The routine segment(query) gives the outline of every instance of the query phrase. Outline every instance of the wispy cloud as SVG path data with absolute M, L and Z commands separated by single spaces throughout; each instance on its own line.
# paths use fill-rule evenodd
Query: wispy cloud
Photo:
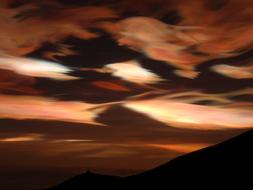
M 0 38 L 1 42 L 0 47 L 0 53 L 3 53 L 11 55 L 24 55 L 40 47 L 46 42 L 55 43 L 68 36 L 74 36 L 78 38 L 85 39 L 96 38 L 98 34 L 89 31 L 88 28 L 101 19 L 108 19 L 117 17 L 113 11 L 105 7 L 95 7 L 97 6 L 89 7 L 66 7 L 56 3 L 55 1 L 47 1 L 45 4 L 37 2 L 29 4 L 16 9 L 10 9 L 3 6 L 0 10 L 0 27 L 1 25 Z
M 253 65 L 245 66 L 235 66 L 223 64 L 219 64 L 212 67 L 211 70 L 217 73 L 225 76 L 230 78 L 239 79 L 252 79 L 253 77 Z
M 1 103 L 0 104 L 0 118 L 23 119 L 53 120 L 87 124 L 99 125 L 103 125 L 100 123 L 95 121 L 96 117 L 107 108 L 106 106 L 100 107 L 98 105 L 75 101 L 61 101 L 48 98 L 41 97 L 23 96 L 17 96 L 1 95 L 0 98 Z
M 50 78 L 60 80 L 70 80 L 77 79 L 77 77 L 72 77 L 74 76 L 67 75 L 67 73 L 71 72 L 71 69 L 67 67 L 57 63 L 41 60 L 25 58 L 15 57 L 0 57 L 0 69 L 8 70 L 13 71 L 18 74 L 24 75 L 32 77 L 37 77 Z
M 59 60 L 58 58 L 62 57 L 69 56 L 77 55 L 79 53 L 71 48 L 73 48 L 73 46 L 65 44 L 57 44 L 56 49 L 57 50 L 50 50 L 43 52 L 43 56 L 44 58 L 58 62 Z
M 156 60 L 163 61 L 179 69 L 176 73 L 177 75 L 189 78 L 194 78 L 198 74 L 195 70 L 196 66 L 208 60 L 237 56 L 253 48 L 253 39 L 251 34 L 253 30 L 252 24 L 253 16 L 252 2 L 248 0 L 244 0 L 240 1 L 232 0 L 215 10 L 213 8 L 212 2 L 194 1 L 168 1 L 166 7 L 164 1 L 159 1 L 155 2 L 147 0 L 145 5 L 136 5 L 140 10 L 146 12 L 152 8 L 152 3 L 164 8 L 158 14 L 154 13 L 152 17 L 130 17 L 114 23 L 110 22 L 105 22 L 99 25 L 112 34 L 120 45 L 124 45 L 130 48 L 140 52 L 152 59 Z M 177 25 L 168 24 L 158 19 L 170 11 L 169 10 L 176 10 L 182 19 Z M 130 5 L 125 9 L 132 9 L 138 12 L 139 10 Z
M 38 141 L 43 140 L 43 137 L 45 137 L 41 134 L 27 134 L 25 135 L 12 137 L 4 138 L 0 138 L 0 142 L 7 142 L 5 143 L 9 142 L 7 143 L 16 142 L 23 142 Z
M 198 150 L 206 147 L 210 145 L 209 144 L 201 143 L 203 144 L 199 143 L 188 143 L 182 144 L 184 143 L 179 144 L 175 144 L 176 143 L 172 144 L 148 144 L 148 146 L 149 146 L 160 149 L 164 149 L 170 151 L 174 151 L 182 153 L 186 153 Z
M 113 82 L 105 81 L 96 81 L 92 82 L 92 86 L 93 85 L 97 87 L 109 90 L 116 91 L 124 92 L 128 92 L 132 91 L 128 88 L 124 86 Z
M 150 99 L 138 100 L 131 100 L 124 103 L 123 106 L 138 112 L 143 113 L 151 118 L 166 124 L 169 126 L 192 129 L 210 130 L 225 129 L 231 129 L 236 128 L 240 129 L 253 127 L 253 112 L 249 106 L 253 104 L 249 102 L 247 103 L 245 102 L 241 104 L 237 103 L 234 103 L 226 97 L 234 94 L 228 94 L 215 95 L 193 92 L 186 92 L 184 93 L 175 93 L 173 98 L 173 95 L 169 95 L 159 96 L 155 98 Z M 206 100 L 217 102 L 216 105 L 200 105 L 195 102 Z M 245 91 L 241 91 L 241 94 L 248 93 Z M 253 94 L 252 90 L 250 93 Z

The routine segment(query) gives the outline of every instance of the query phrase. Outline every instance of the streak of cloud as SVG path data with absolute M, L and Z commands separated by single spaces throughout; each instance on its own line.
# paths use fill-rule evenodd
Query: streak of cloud
M 108 107 L 104 106 L 99 108 L 97 104 L 92 104 L 75 101 L 60 101 L 48 98 L 41 97 L 23 96 L 18 96 L 0 95 L 0 118 L 6 118 L 22 120 L 27 119 L 50 120 L 57 120 L 61 121 L 79 123 L 97 125 L 104 125 L 95 121 L 96 117 Z
M 105 81 L 96 81 L 92 82 L 92 85 L 97 86 L 97 87 L 109 90 L 116 91 L 124 92 L 128 92 L 132 91 L 128 88 L 122 85 L 116 83 Z
M 35 141 L 39 141 L 43 139 L 43 135 L 39 134 L 25 134 L 27 135 L 12 137 L 4 138 L 0 138 L 0 142 L 10 143 L 13 142 L 26 142 Z
M 193 94 L 189 93 L 182 94 L 178 96 L 177 95 L 167 95 L 154 98 L 150 99 L 126 101 L 123 106 L 135 111 L 142 113 L 149 117 L 173 127 L 183 128 L 187 129 L 206 130 L 231 129 L 244 129 L 253 127 L 253 113 L 252 109 L 250 109 L 248 104 L 252 105 L 252 103 L 234 104 L 229 100 L 226 101 L 228 94 L 221 97 L 223 95 L 209 95 L 195 94 L 193 91 Z M 206 100 L 212 100 L 217 102 L 217 105 L 199 105 L 194 102 Z M 243 95 L 244 91 L 241 92 Z
M 87 139 L 61 139 L 57 140 L 54 140 L 53 143 L 85 143 L 90 142 L 94 142 L 97 140 Z
M 195 151 L 206 147 L 210 145 L 208 144 L 198 144 L 196 143 L 192 144 L 188 143 L 182 144 L 182 143 L 180 144 L 148 144 L 148 146 L 154 147 L 156 148 L 163 149 L 171 151 L 174 151 L 182 153 L 186 153 Z
M 217 73 L 225 76 L 230 78 L 239 79 L 252 79 L 253 77 L 253 65 L 251 66 L 234 66 L 223 64 L 219 64 L 221 65 L 216 65 L 211 68 L 211 70 Z
M 67 75 L 67 73 L 71 72 L 71 69 L 65 66 L 61 65 L 57 63 L 41 60 L 31 59 L 27 58 L 13 57 L 0 57 L 0 69 L 8 70 L 13 71 L 19 74 L 28 76 L 33 77 L 42 77 L 55 79 L 60 80 L 70 80 L 77 79 L 77 77 L 75 77 Z

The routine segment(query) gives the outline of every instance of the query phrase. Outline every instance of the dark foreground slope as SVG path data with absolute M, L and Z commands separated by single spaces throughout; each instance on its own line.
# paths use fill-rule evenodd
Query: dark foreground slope
M 89 190 L 92 186 L 92 189 L 96 189 L 102 187 L 103 187 L 106 189 L 114 189 L 114 187 L 119 186 L 121 182 L 122 178 L 120 177 L 111 176 L 101 175 L 89 172 L 86 172 L 86 173 L 76 176 L 62 183 L 51 188 L 49 189 L 52 190 L 84 190 L 88 188 L 89 186 Z
M 222 143 L 179 157 L 163 165 L 143 173 L 133 176 L 122 178 L 92 174 L 93 178 L 86 174 L 78 176 L 49 190 L 67 189 L 70 190 L 89 189 L 88 184 L 100 185 L 107 189 L 125 189 L 148 188 L 152 187 L 156 189 L 176 189 L 182 187 L 204 189 L 209 188 L 220 189 L 220 184 L 226 185 L 226 189 L 231 187 L 240 186 L 242 190 L 247 185 L 247 189 L 253 189 L 253 130 L 251 130 Z

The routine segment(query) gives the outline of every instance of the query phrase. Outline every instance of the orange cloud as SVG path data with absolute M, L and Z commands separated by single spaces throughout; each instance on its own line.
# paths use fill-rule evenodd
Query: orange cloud
M 234 66 L 223 64 L 218 65 L 212 66 L 211 70 L 222 75 L 226 76 L 230 78 L 239 79 L 252 79 L 253 77 L 253 65 L 247 66 L 243 66 L 237 67 L 239 66 Z
M 57 46 L 57 50 L 55 51 L 47 51 L 43 52 L 43 57 L 48 59 L 51 60 L 58 62 L 58 57 L 62 57 L 74 55 L 78 54 L 79 53 L 71 49 L 72 47 L 72 46 L 64 44 L 60 44 L 58 45 Z
M 74 36 L 83 39 L 88 39 L 97 37 L 97 34 L 91 32 L 87 29 L 97 21 L 104 19 L 113 18 L 117 17 L 115 13 L 106 7 L 89 7 L 69 8 L 61 6 L 51 2 L 53 4 L 47 4 L 47 7 L 41 7 L 37 4 L 33 4 L 32 6 L 27 5 L 17 9 L 0 8 L 0 27 L 1 25 L 0 38 L 1 42 L 0 47 L 0 53 L 3 53 L 11 55 L 24 55 L 35 50 L 46 42 L 50 42 L 54 43 L 68 36 Z
M 38 95 L 43 93 L 39 90 L 34 88 L 34 86 L 36 83 L 36 82 L 35 78 L 23 75 L 21 75 L 17 74 L 12 71 L 11 71 L 0 69 L 0 92 L 2 93 L 6 92 L 13 93 L 20 93 L 30 95 Z
M 154 147 L 156 148 L 163 149 L 171 151 L 174 151 L 182 153 L 186 153 L 195 151 L 206 147 L 210 145 L 211 144 L 197 143 L 188 143 L 190 144 L 184 143 L 186 144 L 148 144 L 148 146 Z
M 52 120 L 78 123 L 98 125 L 104 125 L 95 121 L 99 114 L 108 108 L 106 106 L 98 107 L 100 106 L 95 104 L 91 104 L 75 101 L 60 101 L 52 99 L 40 97 L 24 96 L 18 96 L 0 95 L 0 118 L 21 119 L 21 120 L 26 119 Z
M 186 71 L 191 74 L 186 75 L 180 74 L 183 76 L 191 78 L 197 74 L 193 72 L 195 65 L 196 65 L 205 60 L 211 59 L 210 57 L 198 56 L 194 55 L 190 52 L 186 51 L 188 47 L 195 45 L 197 42 L 195 39 L 188 35 L 183 32 L 183 29 L 188 27 L 178 27 L 166 24 L 156 19 L 148 17 L 131 17 L 114 24 L 110 23 L 103 23 L 99 26 L 110 32 L 115 36 L 120 46 L 121 45 L 125 45 L 135 50 L 143 53 L 147 56 L 155 60 L 164 61 L 169 64 L 171 64 L 182 70 Z M 199 30 L 199 28 L 189 27 L 189 30 Z
M 238 0 L 232 0 L 220 7 L 214 10 L 211 1 L 207 3 L 203 1 L 159 1 L 156 3 L 164 8 L 159 13 L 149 16 L 147 13 L 145 17 L 130 17 L 115 23 L 105 22 L 99 25 L 113 35 L 120 45 L 124 45 L 130 48 L 143 53 L 150 58 L 156 60 L 163 61 L 176 67 L 180 70 L 175 72 L 179 76 L 190 78 L 196 77 L 198 73 L 194 71 L 195 67 L 205 61 L 239 55 L 253 48 L 253 39 L 252 35 L 253 29 L 252 25 L 253 15 L 252 1 L 248 0 L 236 1 Z M 169 10 L 175 9 L 182 17 L 182 21 L 177 25 L 173 25 L 167 24 L 159 20 Z M 144 9 L 152 8 L 152 3 L 157 4 L 153 1 L 147 1 L 147 5 L 143 5 Z M 132 5 L 129 9 L 134 8 Z
M 110 90 L 116 91 L 127 92 L 131 91 L 130 89 L 126 87 L 112 82 L 104 81 L 96 81 L 92 82 L 92 84 L 98 87 Z
M 102 73 L 109 73 L 114 76 L 122 79 L 129 82 L 138 84 L 144 86 L 145 86 L 149 84 L 155 84 L 160 82 L 164 80 L 159 76 L 151 71 L 141 66 L 138 61 L 134 60 L 130 60 L 130 61 L 115 63 L 108 64 L 101 68 L 82 68 L 79 70 L 84 71 L 94 71 Z
M 237 103 L 235 104 L 230 100 L 226 98 L 233 96 L 233 93 L 228 94 L 212 95 L 213 94 L 207 95 L 201 93 L 193 92 L 194 93 L 188 92 L 183 93 L 179 94 L 166 95 L 150 99 L 138 100 L 134 100 L 126 101 L 123 106 L 138 112 L 145 114 L 151 118 L 166 124 L 173 127 L 204 130 L 231 129 L 235 128 L 236 129 L 253 128 L 253 111 L 248 107 L 253 104 L 249 102 L 242 104 Z M 202 101 L 203 100 L 209 100 L 216 101 L 218 105 L 199 105 L 194 102 Z M 244 91 L 239 92 L 236 91 L 234 95 L 247 93 L 249 92 Z M 253 93 L 252 88 L 249 93 Z
M 43 135 L 39 134 L 28 134 L 26 135 L 13 137 L 5 138 L 0 138 L 0 142 L 27 142 L 34 141 L 38 141 L 43 139 Z
M 80 158 L 112 158 L 123 157 L 135 154 L 137 153 L 137 151 L 130 148 L 129 149 L 129 145 L 117 143 L 103 142 L 98 142 L 94 141 L 92 142 L 86 141 L 88 142 L 82 141 L 68 141 L 67 139 L 63 141 L 58 141 L 57 143 L 53 142 L 47 151 L 43 154 L 57 156 L 68 153 L 79 153 Z M 60 144 L 62 148 L 54 148 L 59 146 Z M 137 146 L 141 146 L 143 145 L 139 145 Z M 51 148 L 52 150 L 49 149 Z

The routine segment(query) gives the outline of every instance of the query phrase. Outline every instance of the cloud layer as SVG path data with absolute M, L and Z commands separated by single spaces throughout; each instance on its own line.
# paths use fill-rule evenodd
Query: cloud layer
M 1 156 L 0 160 L 2 188 L 18 185 L 18 189 L 36 189 L 46 184 L 51 185 L 89 169 L 103 173 L 121 175 L 132 174 L 154 167 L 180 155 L 220 142 L 253 127 L 253 117 L 252 102 L 253 98 L 252 45 L 252 26 L 253 12 L 251 0 L 221 0 L 217 1 L 209 0 L 155 0 L 135 1 L 131 0 L 111 1 L 58 1 L 6 0 L 0 2 L 0 145 Z M 14 177 L 16 181 L 9 181 Z

